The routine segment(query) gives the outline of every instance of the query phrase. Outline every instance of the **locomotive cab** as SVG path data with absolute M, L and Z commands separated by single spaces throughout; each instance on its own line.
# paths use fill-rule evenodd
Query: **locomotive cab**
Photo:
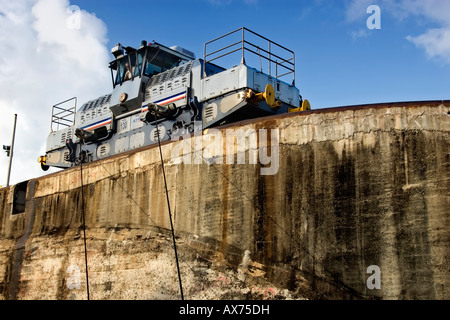
M 141 108 L 141 105 L 144 99 L 146 85 L 151 77 L 185 63 L 193 58 L 187 55 L 155 43 L 147 45 L 146 41 L 142 41 L 141 47 L 137 49 L 130 47 L 123 48 L 120 44 L 113 48 L 111 52 L 116 59 L 110 63 L 110 67 L 113 87 L 110 104 L 110 108 L 115 117 Z

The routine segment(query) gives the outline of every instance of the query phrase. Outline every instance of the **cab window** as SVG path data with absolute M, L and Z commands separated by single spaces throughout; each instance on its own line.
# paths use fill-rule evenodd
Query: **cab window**
M 147 55 L 147 61 L 144 72 L 144 75 L 150 77 L 152 76 L 173 68 L 179 65 L 183 60 L 176 56 L 170 54 L 170 53 L 160 50 L 155 53 L 152 49 Z
M 132 53 L 118 60 L 117 65 L 116 74 L 114 84 L 118 85 L 126 81 L 133 79 L 134 77 L 138 77 L 141 73 L 143 60 L 143 56 L 142 53 Z

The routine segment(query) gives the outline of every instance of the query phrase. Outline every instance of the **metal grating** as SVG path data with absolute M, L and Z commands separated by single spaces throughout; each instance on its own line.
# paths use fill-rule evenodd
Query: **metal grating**
M 175 68 L 174 68 L 153 76 L 150 80 L 147 86 L 147 88 L 154 86 L 159 85 L 164 82 L 167 81 L 171 80 L 177 77 L 182 76 L 186 74 L 191 71 L 192 65 L 192 61 L 191 61 Z
M 93 109 L 98 109 L 96 108 L 101 107 L 105 104 L 109 103 L 111 98 L 111 94 L 107 94 L 109 95 L 105 95 L 94 100 L 89 101 L 84 104 L 83 105 L 80 110 L 84 112 Z M 95 110 L 93 110 L 93 115 L 95 115 Z

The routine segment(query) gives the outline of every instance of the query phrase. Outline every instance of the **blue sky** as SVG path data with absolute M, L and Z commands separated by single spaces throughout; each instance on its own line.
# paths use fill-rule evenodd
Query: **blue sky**
M 313 108 L 331 107 L 345 105 L 398 101 L 445 99 L 450 99 L 450 58 L 429 57 L 425 49 L 408 40 L 408 36 L 414 37 L 425 33 L 429 29 L 441 27 L 439 17 L 419 13 L 421 4 L 411 8 L 399 1 L 320 1 L 293 0 L 271 1 L 264 0 L 242 1 L 235 0 L 153 1 L 100 1 L 74 0 L 70 2 L 92 13 L 105 22 L 107 27 L 108 49 L 118 42 L 136 47 L 142 39 L 152 40 L 169 45 L 179 45 L 195 52 L 198 57 L 202 56 L 203 43 L 239 27 L 244 26 L 292 49 L 296 54 L 297 84 L 303 96 L 311 101 Z M 381 29 L 369 30 L 365 23 L 371 15 L 365 11 L 370 4 L 377 4 L 381 10 Z M 422 5 L 437 6 L 440 1 L 421 1 Z M 450 7 L 444 6 L 444 11 Z
M 78 97 L 78 107 L 89 100 L 111 92 L 112 88 L 108 65 L 112 57 L 109 50 L 118 42 L 128 46 L 139 46 L 141 40 L 156 41 L 168 46 L 179 45 L 196 53 L 197 57 L 202 57 L 204 43 L 240 27 L 246 27 L 294 51 L 296 55 L 296 84 L 304 98 L 309 99 L 313 109 L 351 105 L 402 101 L 450 99 L 450 0 L 282 0 L 278 1 L 258 0 L 151 0 L 109 1 L 89 0 L 0 0 L 0 45 L 3 49 L 0 64 L 0 144 L 10 145 L 14 115 L 18 115 L 11 184 L 43 175 L 36 160 L 45 150 L 46 139 L 49 133 L 52 106 L 74 96 Z M 373 4 L 380 8 L 381 29 L 370 30 L 366 23 L 373 13 L 366 9 Z M 0 158 L 0 186 L 5 184 L 9 159 L 3 154 Z M 78 9 L 79 24 L 73 25 L 73 6 Z

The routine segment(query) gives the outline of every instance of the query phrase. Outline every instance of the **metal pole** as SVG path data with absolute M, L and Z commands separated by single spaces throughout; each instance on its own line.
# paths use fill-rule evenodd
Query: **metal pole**
M 10 150 L 9 159 L 8 173 L 7 178 L 7 186 L 9 186 L 10 179 L 10 175 L 12 162 L 14 145 L 15 135 L 17 119 L 17 114 L 15 114 L 14 117 L 14 123 L 12 139 Z
M 245 36 L 245 30 L 246 29 L 242 28 L 242 48 L 241 46 L 242 51 L 242 55 L 241 64 L 244 64 L 245 66 L 245 59 L 244 55 L 245 47 L 245 40 L 244 42 Z

